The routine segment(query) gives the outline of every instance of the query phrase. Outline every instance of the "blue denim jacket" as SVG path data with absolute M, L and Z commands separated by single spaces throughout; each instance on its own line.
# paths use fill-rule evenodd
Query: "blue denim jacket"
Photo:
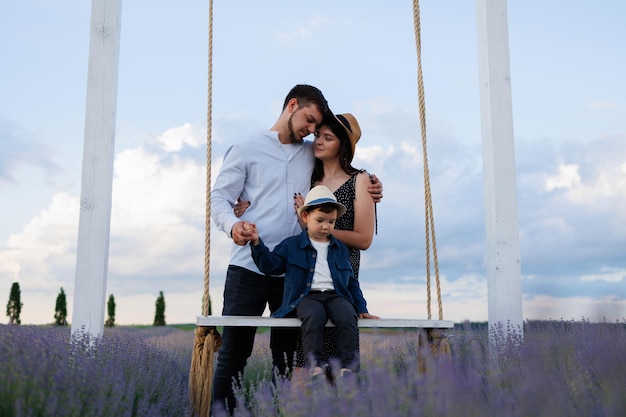
M 317 252 L 313 247 L 305 230 L 301 234 L 285 239 L 271 251 L 262 241 L 256 246 L 251 245 L 252 257 L 259 270 L 265 274 L 272 275 L 285 274 L 285 281 L 282 304 L 280 308 L 273 313 L 272 317 L 284 317 L 291 313 L 305 296 L 309 293 L 313 277 Z M 355 277 L 349 261 L 349 253 L 347 247 L 331 235 L 328 251 L 328 263 L 335 289 L 338 295 L 345 297 L 354 305 L 358 314 L 368 312 L 364 298 L 358 281 Z

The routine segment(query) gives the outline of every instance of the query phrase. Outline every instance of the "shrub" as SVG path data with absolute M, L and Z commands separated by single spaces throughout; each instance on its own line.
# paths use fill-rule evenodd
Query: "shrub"
M 161 290 L 159 294 L 155 303 L 155 315 L 153 325 L 156 326 L 166 326 L 165 317 L 165 311 L 166 303 L 165 305 L 164 295 Z
M 115 325 L 115 311 L 116 307 L 115 300 L 113 294 L 110 294 L 109 298 L 107 302 L 107 313 L 108 317 L 105 322 L 105 327 L 114 327 Z
M 21 301 L 21 292 L 20 287 L 18 281 L 12 284 L 10 292 L 9 300 L 6 307 L 6 314 L 9 318 L 9 324 L 21 324 L 20 316 L 23 305 Z
M 56 300 L 55 307 L 54 324 L 60 326 L 67 326 L 67 305 L 66 296 L 62 287 L 61 286 L 60 292 Z

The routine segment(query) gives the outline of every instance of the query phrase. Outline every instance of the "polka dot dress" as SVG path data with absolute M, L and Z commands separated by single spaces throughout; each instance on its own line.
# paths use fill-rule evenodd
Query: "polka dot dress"
M 346 230 L 350 231 L 354 230 L 354 201 L 356 196 L 355 191 L 355 187 L 357 174 L 355 174 L 337 189 L 334 194 L 338 202 L 342 203 L 346 208 L 345 214 L 338 218 L 335 224 L 335 230 Z M 359 273 L 360 257 L 360 250 L 351 248 L 349 249 L 350 257 L 350 262 L 354 271 L 355 276 L 358 280 Z

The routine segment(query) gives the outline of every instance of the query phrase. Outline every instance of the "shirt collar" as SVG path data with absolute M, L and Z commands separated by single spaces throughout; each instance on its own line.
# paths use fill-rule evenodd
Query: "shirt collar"
M 311 246 L 310 238 L 308 236 L 306 228 L 305 230 L 303 230 L 299 237 L 299 245 L 300 249 L 303 249 L 307 247 L 307 246 Z M 333 247 L 338 245 L 338 240 L 332 235 L 330 235 L 330 237 L 329 246 L 333 246 Z

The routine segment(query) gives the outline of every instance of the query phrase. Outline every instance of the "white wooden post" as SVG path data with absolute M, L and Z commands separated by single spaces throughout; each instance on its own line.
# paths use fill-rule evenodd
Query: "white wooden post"
M 117 87 L 121 20 L 121 0 L 92 0 L 85 127 L 77 255 L 72 322 L 72 333 L 83 330 L 95 337 L 103 334 L 104 315 L 111 215 Z
M 516 179 L 508 37 L 507 10 L 506 0 L 477 0 L 477 24 L 482 136 L 484 189 L 486 236 L 486 263 L 488 283 L 488 318 L 490 327 L 501 325 L 506 333 L 514 332 L 519 335 L 523 335 L 521 272 L 517 208 Z

